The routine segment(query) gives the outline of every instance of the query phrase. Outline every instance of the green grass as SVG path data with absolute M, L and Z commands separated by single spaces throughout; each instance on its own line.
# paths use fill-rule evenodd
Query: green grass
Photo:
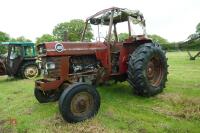
M 58 111 L 58 103 L 39 104 L 33 96 L 34 81 L 30 80 L 17 80 L 6 77 L 0 77 L 0 132 L 10 133 L 11 132 L 27 132 L 40 133 L 44 132 L 48 133 L 55 132 L 111 132 L 143 132 L 141 133 L 150 132 L 154 133 L 161 132 L 200 132 L 200 59 L 197 58 L 195 61 L 190 61 L 189 58 L 185 52 L 171 52 L 167 54 L 169 59 L 168 62 L 170 66 L 167 85 L 164 92 L 154 97 L 148 98 L 139 97 L 132 94 L 132 92 L 127 82 L 115 84 L 108 86 L 103 86 L 98 88 L 101 96 L 101 107 L 97 116 L 90 120 L 75 124 L 71 124 L 64 122 Z

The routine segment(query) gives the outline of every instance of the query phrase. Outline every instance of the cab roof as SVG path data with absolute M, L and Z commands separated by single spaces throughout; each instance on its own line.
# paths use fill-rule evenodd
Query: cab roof
M 145 21 L 142 13 L 138 10 L 132 10 L 124 8 L 112 7 L 111 8 L 105 9 L 100 11 L 93 15 L 86 19 L 88 20 L 85 21 L 89 21 L 91 24 L 98 25 L 100 24 L 105 25 L 109 25 L 110 18 L 111 16 L 111 12 L 114 11 L 113 22 L 114 24 L 126 21 L 128 21 L 129 16 L 131 17 L 133 22 L 136 24 L 141 23 L 143 25 L 145 25 Z
M 15 45 L 28 46 L 34 46 L 34 43 L 32 42 L 0 42 L 0 45 Z

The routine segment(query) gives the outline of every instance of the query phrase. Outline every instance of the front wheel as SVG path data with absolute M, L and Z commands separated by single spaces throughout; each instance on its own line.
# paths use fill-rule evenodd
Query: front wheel
M 88 119 L 96 115 L 99 109 L 100 105 L 100 97 L 98 91 L 92 86 L 88 84 L 84 83 L 77 83 L 65 89 L 61 96 L 59 100 L 59 107 L 61 114 L 64 119 L 65 120 L 71 123 L 78 122 Z
M 136 49 L 130 57 L 129 63 L 128 66 L 128 80 L 131 85 L 134 89 L 134 92 L 139 95 L 144 96 L 152 96 L 161 92 L 162 92 L 164 87 L 167 80 L 168 67 L 167 63 L 167 59 L 164 52 L 159 45 L 151 43 L 147 43 L 140 46 Z
M 38 101 L 39 103 L 43 103 L 54 102 L 58 100 L 61 94 L 61 91 L 59 90 L 55 90 L 43 91 L 37 88 L 35 88 L 34 93 L 35 97 Z

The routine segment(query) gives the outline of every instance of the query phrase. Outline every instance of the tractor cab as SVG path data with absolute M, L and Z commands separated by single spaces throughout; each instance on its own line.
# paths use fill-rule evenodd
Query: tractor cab
M 125 8 L 121 8 L 113 7 L 100 11 L 86 19 L 86 23 L 84 32 L 83 32 L 81 41 L 84 41 L 85 34 L 87 30 L 88 26 L 88 24 L 91 24 L 96 36 L 95 37 L 95 41 L 102 41 L 106 43 L 115 42 L 115 43 L 120 42 L 139 40 L 146 38 L 147 40 L 145 24 L 145 20 L 142 13 L 138 10 L 130 10 Z
M 107 47 L 109 51 L 109 62 L 109 73 L 114 76 L 118 75 L 121 77 L 122 74 L 126 73 L 127 69 L 128 56 L 140 45 L 146 43 L 151 43 L 152 41 L 151 39 L 147 38 L 145 20 L 142 13 L 138 10 L 131 10 L 124 8 L 113 7 L 98 12 L 95 14 L 91 16 L 86 19 L 86 23 L 84 31 L 82 35 L 82 40 L 80 41 L 84 41 L 86 31 L 89 24 L 90 24 L 94 32 L 95 37 L 93 41 L 97 42 L 101 42 L 105 44 Z
M 36 55 L 34 43 L 30 42 L 2 42 L 1 44 L 0 42 L 0 47 L 4 47 L 5 51 L 5 53 L 1 53 L 0 57 L 0 75 L 18 76 L 21 76 L 25 78 L 30 78 L 30 76 L 25 76 L 23 72 L 21 72 L 25 70 L 21 70 L 24 65 L 28 63 L 33 64 L 36 62 Z M 34 75 L 30 74 L 32 75 L 31 77 Z M 38 74 L 38 69 L 37 72 Z M 25 69 L 24 67 L 23 69 Z

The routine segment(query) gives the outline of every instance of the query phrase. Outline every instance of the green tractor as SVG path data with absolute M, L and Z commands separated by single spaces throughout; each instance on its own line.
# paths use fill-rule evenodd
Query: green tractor
M 0 76 L 5 75 L 11 76 L 13 77 L 17 77 L 25 79 L 30 79 L 34 78 L 38 76 L 40 72 L 39 67 L 36 61 L 37 60 L 36 55 L 35 47 L 34 43 L 30 42 L 2 42 L 1 44 L 0 42 L 0 47 L 6 49 L 7 52 L 5 53 L 0 53 Z

